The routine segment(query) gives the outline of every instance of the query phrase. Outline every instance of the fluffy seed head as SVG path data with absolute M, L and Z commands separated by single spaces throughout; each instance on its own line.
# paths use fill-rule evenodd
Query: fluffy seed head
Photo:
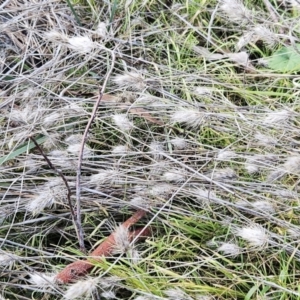
M 62 112 L 63 111 L 65 115 L 84 114 L 86 113 L 85 109 L 81 105 L 77 103 L 72 102 L 62 108 Z
M 66 35 L 54 30 L 44 33 L 44 38 L 47 40 L 59 42 L 60 41 L 67 41 L 68 39 L 68 37 Z
M 113 78 L 113 82 L 119 86 L 121 88 L 128 88 L 126 89 L 141 91 L 145 89 L 146 87 L 145 79 L 142 74 L 136 71 L 131 71 L 123 74 L 120 74 L 116 76 Z
M 19 259 L 19 257 L 17 255 L 10 253 L 2 251 L 1 250 L 0 257 L 0 266 L 5 267 L 5 266 L 10 267 L 14 264 L 15 261 Z
M 86 36 L 76 36 L 74 37 L 68 38 L 68 47 L 73 50 L 81 54 L 85 54 L 89 53 L 94 49 L 96 45 L 95 44 L 91 39 L 90 37 Z
M 156 161 L 155 162 L 155 163 L 150 166 L 150 170 L 149 175 L 157 176 L 158 175 L 162 175 L 165 171 L 169 169 L 170 165 L 166 160 L 159 160 L 163 157 L 163 153 L 165 152 L 159 152 L 154 154 L 152 151 L 151 153 Z
M 290 157 L 286 160 L 286 161 L 283 166 L 286 171 L 291 173 L 298 174 L 300 171 L 300 156 L 298 155 L 294 155 Z
M 116 254 L 124 253 L 131 248 L 130 243 L 129 234 L 128 229 L 121 225 L 116 228 L 114 238 L 115 239 L 115 243 L 113 253 Z
M 266 179 L 267 180 L 265 181 L 270 183 L 280 179 L 286 174 L 286 171 L 284 170 L 278 169 L 280 170 L 275 170 L 270 172 L 268 175 Z
M 276 145 L 278 143 L 276 139 L 270 136 L 265 135 L 258 132 L 258 133 L 254 135 L 254 137 L 258 142 L 258 144 L 266 147 L 272 147 Z
M 39 273 L 35 273 L 30 275 L 30 279 L 29 280 L 32 285 L 35 285 L 40 288 L 45 288 L 51 286 L 55 283 L 55 278 L 56 274 L 49 274 Z
M 253 202 L 252 205 L 255 210 L 264 212 L 270 214 L 276 213 L 275 212 L 275 208 L 273 204 L 268 201 L 263 200 L 260 200 Z
M 157 300 L 157 297 L 153 297 L 149 295 L 141 295 L 133 299 L 136 300 Z
M 163 293 L 167 295 L 169 300 L 191 300 L 193 299 L 182 290 L 179 288 L 172 288 L 165 290 Z
M 54 166 L 58 167 L 60 169 L 64 168 L 73 170 L 77 167 L 77 163 L 75 159 L 70 158 L 68 152 L 66 151 L 58 150 L 54 150 L 48 153 L 49 160 L 50 159 Z
M 210 204 L 212 199 L 216 199 L 217 197 L 215 193 L 215 192 L 209 190 L 197 189 L 196 192 L 196 197 L 202 202 L 200 203 L 206 204 Z
M 270 191 L 273 192 L 271 193 L 281 198 L 292 199 L 296 199 L 298 196 L 297 192 L 296 192 L 289 190 L 283 189 L 279 189 L 281 190 L 274 190 Z
M 151 153 L 152 154 L 154 159 L 157 160 L 161 159 L 163 158 L 164 148 L 163 150 L 163 145 L 161 143 L 154 141 L 152 142 L 151 142 L 149 146 Z
M 256 36 L 257 41 L 258 40 L 262 40 L 266 45 L 270 47 L 274 47 L 274 45 L 276 42 L 276 35 L 268 28 L 265 26 L 259 25 L 255 27 L 253 31 Z
M 244 166 L 248 173 L 250 174 L 254 174 L 259 172 L 259 166 L 252 163 L 246 162 Z
M 36 159 L 35 159 L 33 155 L 29 154 L 30 155 L 27 155 L 25 160 L 24 161 L 20 161 L 20 167 L 25 167 L 26 171 L 30 173 L 36 172 L 38 169 L 40 165 L 40 161 Z
M 219 152 L 217 156 L 217 160 L 223 161 L 227 161 L 231 159 L 232 158 L 236 157 L 236 153 L 234 151 L 226 150 L 223 150 L 219 151 Z
M 149 199 L 148 199 L 145 197 L 140 196 L 136 196 L 132 198 L 131 197 L 130 203 L 132 206 L 140 208 L 147 210 L 151 204 L 150 203 Z
M 99 22 L 97 27 L 95 31 L 95 35 L 100 38 L 104 39 L 106 38 L 108 34 L 107 30 L 107 26 L 105 22 Z
M 174 188 L 174 186 L 170 184 L 164 183 L 158 183 L 150 189 L 149 193 L 153 196 L 158 196 L 167 195 L 171 193 Z
M 58 121 L 62 119 L 63 115 L 61 112 L 56 112 L 52 113 L 46 116 L 43 120 L 43 124 L 45 127 L 49 127 L 54 124 Z
M 28 124 L 30 124 L 39 120 L 42 115 L 42 111 L 40 107 L 34 104 L 32 104 L 28 103 L 24 108 L 20 109 L 13 109 L 10 114 L 10 117 L 13 121 Z
M 209 175 L 213 180 L 222 180 L 231 179 L 235 179 L 237 176 L 234 170 L 228 167 L 229 168 L 220 169 L 216 169 L 210 172 Z
M 83 136 L 84 135 L 78 134 L 73 134 L 65 138 L 65 141 L 68 145 L 79 144 L 81 143 Z
M 265 229 L 261 226 L 257 224 L 254 225 L 245 227 L 237 229 L 235 233 L 236 233 L 236 235 L 242 238 L 248 242 L 250 246 L 255 247 L 262 247 L 266 245 L 269 239 L 269 237 L 267 234 Z
M 208 96 L 212 95 L 212 89 L 210 88 L 204 87 L 198 86 L 200 87 L 196 87 L 194 91 L 195 93 L 196 94 L 200 96 L 206 95 Z
M 262 169 L 268 168 L 270 166 L 278 159 L 278 157 L 274 155 L 253 155 L 255 156 L 248 157 L 245 163 L 245 169 L 251 174 L 259 172 Z
M 272 171 L 271 171 L 267 177 L 266 181 L 268 182 L 272 182 L 276 180 L 278 180 L 282 177 L 287 173 L 299 174 L 300 172 L 300 156 L 296 154 L 291 156 L 290 156 L 283 165 L 282 164 L 279 168 Z
M 289 228 L 288 230 L 287 228 L 287 233 L 289 237 L 290 238 L 294 239 L 298 239 L 299 237 L 299 230 L 293 228 Z
M 102 277 L 100 282 L 99 280 L 99 285 L 101 285 L 101 289 L 102 288 L 106 290 L 111 289 L 121 282 L 122 280 L 122 279 L 116 276 L 110 276 L 108 277 Z
M 81 143 L 77 143 L 79 144 L 70 144 L 66 150 L 70 153 L 75 156 L 78 156 L 81 148 Z M 92 156 L 93 153 L 91 149 L 86 145 L 84 145 L 83 154 L 83 158 L 86 159 Z
M 140 262 L 141 258 L 140 253 L 135 249 L 131 247 L 132 248 L 128 249 L 127 253 L 127 257 L 131 262 L 133 264 L 138 264 Z
M 27 203 L 26 208 L 26 210 L 32 213 L 32 215 L 36 215 L 43 211 L 45 208 L 50 207 L 52 206 L 54 202 L 54 198 L 52 194 L 50 193 L 45 192 L 38 195 Z
M 217 249 L 218 252 L 223 252 L 224 254 L 230 256 L 234 256 L 232 257 L 239 255 L 241 252 L 241 250 L 239 246 L 233 243 L 221 243 L 223 244 L 219 247 Z
M 105 299 L 117 299 L 116 294 L 112 291 L 105 291 L 101 293 L 101 296 Z
M 249 31 L 251 32 L 247 32 L 242 36 L 240 37 L 237 43 L 235 49 L 236 47 L 236 51 L 239 51 L 251 42 L 252 42 L 254 33 L 252 32 L 254 31 Z
M 119 172 L 118 174 L 117 170 L 103 170 L 96 174 L 92 175 L 90 178 L 90 183 L 97 186 L 99 188 L 100 188 L 102 184 L 108 183 L 113 184 L 117 182 L 119 177 Z
M 114 146 L 112 150 L 112 154 L 119 155 L 123 155 L 127 153 L 128 153 L 128 146 L 124 145 L 117 145 L 119 146 Z
M 28 202 L 26 206 L 26 210 L 30 212 L 34 215 L 35 215 L 41 212 L 47 207 L 51 207 L 54 203 L 55 201 L 57 202 L 61 201 L 62 202 L 65 200 L 67 192 L 65 186 L 60 178 L 56 178 L 43 185 L 39 188 L 39 193 L 32 199 Z
M 112 118 L 117 127 L 122 131 L 130 131 L 133 127 L 134 126 L 132 122 L 130 121 L 129 120 L 126 114 L 116 114 L 118 115 L 114 115 Z
M 67 299 L 73 299 L 80 298 L 84 296 L 87 297 L 91 297 L 92 294 L 95 289 L 97 288 L 98 278 L 89 278 L 89 279 L 81 281 L 76 282 L 76 283 L 71 285 L 68 289 L 64 295 L 64 298 Z
M 46 138 L 47 138 L 45 142 L 43 144 L 44 149 L 48 150 L 49 151 L 57 148 L 57 146 L 61 140 L 60 135 L 59 133 L 50 133 L 52 134 L 47 134 Z
M 276 42 L 277 38 L 275 34 L 268 28 L 264 26 L 258 25 L 260 26 L 257 26 L 253 29 L 248 32 L 245 33 L 239 40 L 236 46 L 237 51 L 246 46 L 249 42 L 255 43 L 259 40 L 263 41 L 266 45 L 270 47 L 274 47 L 274 45 Z
M 172 145 L 173 145 L 175 149 L 180 150 L 186 149 L 187 147 L 187 143 L 185 139 L 183 138 L 177 137 L 171 140 L 170 141 Z
M 244 52 L 232 53 L 228 53 L 227 56 L 230 60 L 242 66 L 248 67 L 250 62 L 249 57 L 249 56 L 246 52 L 242 51 Z
M 186 178 L 185 173 L 185 171 L 181 169 L 172 169 L 169 171 L 164 173 L 162 177 L 163 180 L 171 182 L 184 182 Z
M 181 110 L 176 112 L 172 115 L 171 120 L 172 124 L 179 123 L 181 123 L 189 127 L 197 127 L 203 124 L 205 120 L 205 114 L 204 114 L 201 112 L 193 110 Z
M 241 1 L 237 0 L 221 0 L 221 3 L 220 8 L 227 16 L 229 21 L 236 23 L 243 23 L 248 22 L 251 16 L 251 14 L 249 10 L 245 7 Z
M 275 111 L 268 114 L 267 115 L 263 122 L 265 124 L 273 124 L 284 123 L 288 121 L 292 116 L 294 114 L 290 111 L 286 110 L 281 110 L 279 111 Z
M 195 298 L 197 300 L 214 300 L 215 298 L 213 296 L 207 295 L 196 295 Z

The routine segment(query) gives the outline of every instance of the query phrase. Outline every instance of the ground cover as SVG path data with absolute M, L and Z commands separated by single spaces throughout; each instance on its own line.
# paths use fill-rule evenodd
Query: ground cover
M 85 1 L 7 1 L 0 3 L 0 128 L 1 132 L 0 151 L 0 299 L 109 299 L 147 300 L 160 299 L 179 300 L 228 299 L 299 299 L 299 181 L 300 167 L 299 140 L 299 26 L 300 4 L 296 1 L 204 1 Z M 88 259 L 93 266 L 89 274 L 71 283 L 63 284 L 56 277 L 69 263 Z M 112 252 L 100 261 L 89 256 L 112 232 L 116 232 Z M 137 211 L 147 211 L 129 231 L 120 225 Z M 139 239 L 140 228 L 147 228 L 147 238 Z M 92 120 L 89 130 L 81 153 L 85 129 Z M 101 102 L 94 115 L 93 109 L 97 100 Z M 78 168 L 80 152 L 83 161 Z

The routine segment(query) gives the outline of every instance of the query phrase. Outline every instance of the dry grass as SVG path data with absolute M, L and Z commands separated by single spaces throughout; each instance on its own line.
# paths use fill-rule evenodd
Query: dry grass
M 276 72 L 263 63 L 280 47 L 298 44 L 300 4 L 296 1 L 181 1 L 173 5 L 160 1 L 71 2 L 76 16 L 66 3 L 58 1 L 21 1 L 11 0 L 0 3 L 0 111 L 0 128 L 2 135 L 0 143 L 0 279 L 0 299 L 73 299 L 80 297 L 87 299 L 181 300 L 192 299 L 299 299 L 299 181 L 300 168 L 299 139 L 299 90 L 297 72 Z M 129 250 L 100 262 L 96 261 L 92 275 L 71 286 L 60 285 L 54 282 L 55 275 L 69 263 L 86 256 L 80 250 L 63 182 L 48 165 L 29 139 L 33 135 L 54 166 L 62 171 L 72 190 L 72 200 L 75 206 L 77 161 L 83 132 L 90 117 L 94 103 L 112 65 L 112 51 L 116 57 L 115 65 L 84 149 L 81 176 L 81 217 L 87 251 L 92 250 L 135 210 L 141 208 L 148 209 L 148 218 L 139 223 L 154 228 L 153 236 L 142 243 L 132 243 Z

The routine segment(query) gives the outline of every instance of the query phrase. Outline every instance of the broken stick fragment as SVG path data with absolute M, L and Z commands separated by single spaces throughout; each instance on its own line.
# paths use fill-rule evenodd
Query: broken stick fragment
M 85 260 L 79 260 L 72 263 L 68 265 L 61 271 L 56 275 L 55 280 L 58 283 L 63 284 L 70 283 L 76 280 L 80 277 L 86 275 L 93 268 L 94 264 L 87 259 Z M 112 255 L 116 244 L 115 236 L 117 231 L 115 231 L 105 239 L 90 255 L 93 261 L 101 261 L 101 257 L 106 257 Z M 122 226 L 127 229 L 138 222 L 141 218 L 145 216 L 146 212 L 143 210 L 139 210 L 136 212 L 120 226 Z M 147 228 L 133 230 L 129 235 L 129 240 L 132 241 L 137 238 L 145 238 L 151 234 L 151 229 Z

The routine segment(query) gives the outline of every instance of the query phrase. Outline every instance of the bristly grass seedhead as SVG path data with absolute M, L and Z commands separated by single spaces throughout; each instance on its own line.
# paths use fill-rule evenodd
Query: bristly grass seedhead
M 235 234 L 243 239 L 248 242 L 251 247 L 256 247 L 261 248 L 266 247 L 270 238 L 267 233 L 265 229 L 261 226 L 257 224 L 253 224 L 253 225 L 243 227 L 235 230 Z
M 288 158 L 284 164 L 283 167 L 286 171 L 291 173 L 298 174 L 300 173 L 300 155 L 293 155 L 289 157 Z
M 110 169 L 108 170 L 102 170 L 97 174 L 92 175 L 90 178 L 90 184 L 95 185 L 100 189 L 102 185 L 109 183 L 109 184 L 113 184 L 117 183 L 120 179 L 119 178 L 121 173 L 114 169 Z
M 251 13 L 244 5 L 241 0 L 221 0 L 220 3 L 220 10 L 225 14 L 229 21 L 236 23 L 248 23 L 251 18 Z
M 255 43 L 258 41 L 263 41 L 267 46 L 271 48 L 275 46 L 279 39 L 278 36 L 267 27 L 266 26 L 258 25 L 253 28 L 249 28 L 251 29 L 242 35 L 236 45 L 236 47 L 237 51 L 238 51 L 246 46 L 250 43 Z
M 75 156 L 78 156 L 81 148 L 81 143 L 77 143 L 79 144 L 71 144 L 67 147 L 66 151 Z M 86 145 L 84 145 L 83 154 L 83 158 L 86 159 L 91 158 L 93 154 L 92 149 L 91 149 Z
M 149 144 L 149 148 L 152 155 L 155 160 L 159 160 L 163 158 L 164 157 L 163 153 L 164 155 L 164 149 L 162 144 L 158 142 L 154 141 L 153 141 Z
M 263 122 L 263 123 L 267 125 L 272 124 L 279 124 L 284 123 L 288 121 L 292 118 L 294 112 L 287 110 L 284 109 L 284 110 L 275 111 L 268 114 L 267 115 Z
M 237 178 L 237 175 L 235 171 L 231 168 L 227 167 L 228 168 L 220 169 L 215 169 L 209 172 L 208 175 L 208 176 L 214 180 L 222 181 L 223 180 L 229 179 L 233 179 Z
M 52 30 L 44 33 L 44 37 L 48 40 L 53 41 L 58 41 L 56 42 L 63 41 L 67 41 L 68 37 L 64 34 L 60 32 L 55 30 Z
M 187 148 L 188 145 L 186 139 L 179 137 L 177 137 L 169 141 L 171 142 L 171 143 L 174 147 L 174 149 L 178 150 L 182 150 Z
M 55 278 L 56 274 L 51 274 L 37 273 L 33 273 L 35 274 L 30 274 L 30 280 L 29 280 L 31 284 L 42 290 L 47 288 L 49 287 L 53 287 L 55 283 Z
M 115 292 L 113 291 L 105 291 L 101 293 L 101 296 L 105 299 L 109 299 L 107 300 L 112 299 L 117 299 L 117 296 Z
M 116 75 L 113 79 L 114 83 L 121 88 L 125 88 L 131 90 L 143 91 L 147 86 L 145 82 L 145 79 L 141 72 L 137 71 L 131 71 L 123 74 Z
M 171 288 L 164 291 L 164 294 L 167 295 L 169 300 L 192 300 L 192 298 L 184 292 L 184 291 L 179 288 Z
M 89 279 L 79 281 L 71 285 L 67 290 L 64 295 L 65 300 L 66 299 L 75 299 L 82 298 L 83 296 L 88 298 L 92 296 L 92 292 L 96 290 L 99 279 L 97 278 L 87 278 Z
M 224 161 L 230 160 L 231 159 L 237 156 L 237 155 L 234 151 L 228 150 L 223 150 L 219 151 L 219 152 L 217 156 L 217 160 Z
M 31 215 L 35 215 L 43 211 L 45 208 L 50 207 L 56 202 L 64 203 L 65 202 L 67 193 L 66 188 L 61 178 L 56 178 L 40 186 L 38 190 L 38 194 L 27 202 L 25 209 L 33 214 Z
M 179 123 L 179 124 L 183 124 L 189 127 L 197 127 L 201 125 L 202 125 L 205 120 L 205 114 L 201 112 L 193 110 L 181 110 L 176 112 L 171 116 L 171 120 L 172 124 Z
M 175 183 L 184 182 L 186 179 L 186 174 L 185 170 L 181 169 L 170 169 L 170 170 L 164 173 L 162 177 L 163 179 L 164 180 L 168 182 L 177 182 Z
M 7 266 L 8 268 L 10 267 L 19 259 L 21 259 L 18 256 L 13 253 L 6 252 L 4 251 L 0 251 L 0 265 L 4 270 Z
M 92 52 L 96 46 L 96 45 L 89 36 L 75 36 L 67 39 L 68 45 L 69 48 L 81 54 L 87 54 Z
M 119 155 L 123 155 L 127 153 L 128 153 L 128 146 L 124 145 L 116 145 L 118 146 L 114 146 L 112 150 L 112 154 Z
M 130 131 L 134 126 L 132 122 L 130 121 L 129 120 L 126 114 L 116 114 L 118 115 L 114 115 L 112 118 L 114 122 L 121 131 Z
M 278 143 L 277 139 L 274 138 L 270 136 L 263 134 L 259 132 L 255 134 L 254 137 L 258 142 L 258 146 L 259 145 L 267 147 L 273 147 Z
M 95 35 L 100 38 L 103 39 L 105 39 L 106 38 L 108 34 L 107 29 L 107 24 L 104 22 L 99 22 L 96 29 L 95 30 Z
M 237 245 L 233 243 L 222 243 L 222 245 L 217 248 L 217 251 L 222 253 L 227 256 L 231 256 L 234 257 L 240 254 L 241 252 L 241 248 Z
M 128 228 L 125 228 L 125 227 L 121 225 L 117 227 L 115 231 L 115 237 L 114 235 L 115 242 L 114 251 L 113 249 L 114 254 L 120 254 L 127 252 L 131 247 L 130 238 Z

